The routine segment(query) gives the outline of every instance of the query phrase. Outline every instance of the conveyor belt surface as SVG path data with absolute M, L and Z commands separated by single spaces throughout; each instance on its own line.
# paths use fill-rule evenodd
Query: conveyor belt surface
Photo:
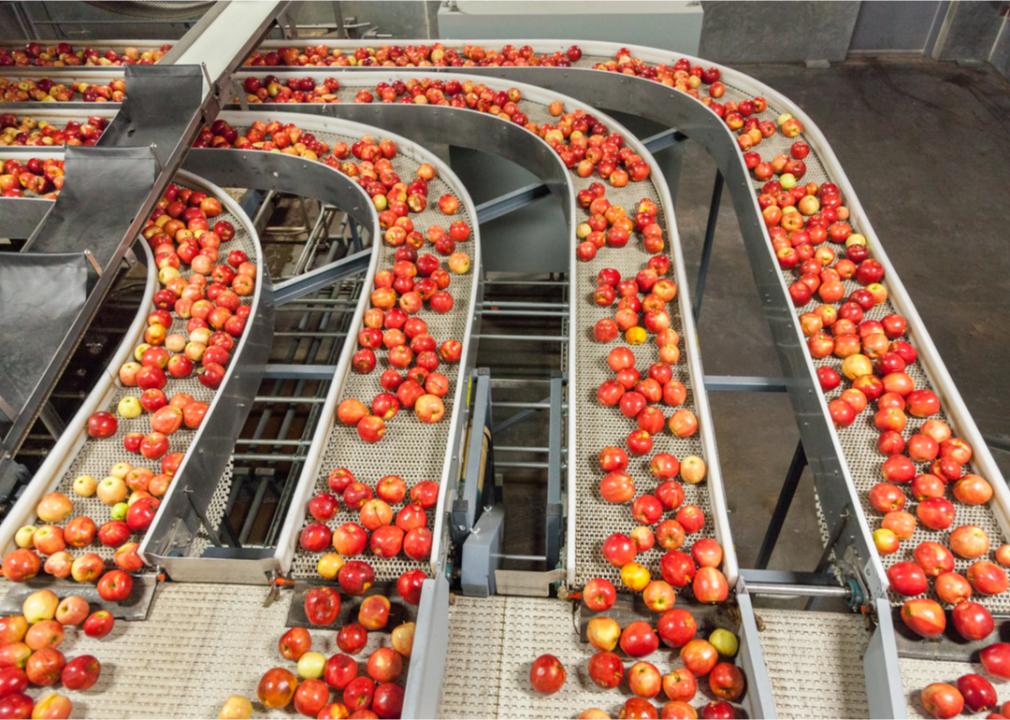
M 782 718 L 864 718 L 869 716 L 862 660 L 869 638 L 865 618 L 859 615 L 843 613 L 763 608 L 755 608 L 760 631 L 760 639 L 769 676 L 774 693 L 776 708 Z

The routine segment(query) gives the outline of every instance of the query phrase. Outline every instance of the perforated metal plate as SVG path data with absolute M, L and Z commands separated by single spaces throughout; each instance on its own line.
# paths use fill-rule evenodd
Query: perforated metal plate
M 629 694 L 625 684 L 611 691 L 597 687 L 588 676 L 585 666 L 594 651 L 591 644 L 580 642 L 578 623 L 573 604 L 555 599 L 508 597 L 472 598 L 456 597 L 450 608 L 448 646 L 440 716 L 446 718 L 550 718 L 571 717 L 588 708 L 597 707 L 616 717 Z M 567 678 L 563 689 L 552 695 L 539 695 L 529 685 L 529 663 L 545 652 L 555 654 L 566 668 Z M 675 653 L 663 649 L 642 659 L 653 663 L 663 675 L 680 664 Z M 700 691 L 691 704 L 698 708 L 710 699 Z M 665 700 L 661 695 L 652 701 L 659 707 Z
M 417 420 L 412 411 L 402 409 L 387 424 L 386 434 L 380 442 L 369 445 L 360 441 L 355 428 L 335 423 L 331 427 L 314 492 L 327 491 L 327 474 L 337 467 L 347 467 L 361 481 L 372 487 L 385 475 L 400 475 L 410 488 L 422 480 L 440 480 L 449 443 L 450 418 L 453 411 L 453 394 L 459 381 L 459 365 L 442 363 L 437 370 L 450 380 L 450 391 L 444 398 L 445 418 L 437 424 L 427 425 Z M 448 339 L 463 340 L 471 311 L 470 300 L 474 277 L 472 272 L 463 275 L 453 274 L 448 290 L 454 298 L 454 309 L 442 315 L 426 309 L 417 315 L 428 324 L 428 331 L 439 344 Z M 441 213 L 437 205 L 438 198 L 447 193 L 462 197 L 465 192 L 462 188 L 450 187 L 442 177 L 429 182 L 429 207 L 423 212 L 410 215 L 414 228 L 422 233 L 432 224 L 447 228 L 454 220 L 464 220 L 472 229 L 476 223 L 462 205 L 458 214 L 450 216 Z M 384 391 L 378 381 L 381 372 L 389 367 L 384 352 L 377 352 L 378 362 L 374 371 L 366 375 L 357 374 L 349 367 L 344 377 L 334 379 L 342 388 L 339 399 L 356 398 L 369 405 L 374 396 Z M 379 581 L 394 579 L 406 570 L 426 567 L 427 563 L 412 560 L 401 554 L 394 558 L 378 558 L 365 551 Z M 428 160 L 427 152 L 415 145 L 401 145 L 392 165 L 406 183 L 416 176 L 417 167 Z M 313 577 L 319 554 L 302 551 L 299 547 L 291 568 L 292 577 Z M 358 520 L 358 515 L 342 509 L 327 523 L 332 530 L 346 522 Z M 395 248 L 381 244 L 379 269 L 388 268 L 394 263 Z M 317 137 L 331 143 L 337 140 L 353 143 L 359 138 L 316 133 Z M 457 249 L 473 256 L 473 234 L 467 241 L 457 244 Z M 429 529 L 435 529 L 434 512 L 429 510 Z M 433 252 L 432 246 L 426 245 L 421 252 Z M 394 513 L 403 506 L 396 505 Z M 334 422 L 332 418 L 320 422 Z
M 73 480 L 80 475 L 90 475 L 100 482 L 118 462 L 127 462 L 133 467 L 146 467 L 155 474 L 160 473 L 160 461 L 149 461 L 140 455 L 127 452 L 123 446 L 123 437 L 130 432 L 147 433 L 151 431 L 150 414 L 145 412 L 136 418 L 128 419 L 118 416 L 116 409 L 119 401 L 126 396 L 139 397 L 141 391 L 135 387 L 124 387 L 117 381 L 100 408 L 116 414 L 118 419 L 117 433 L 111 437 L 102 439 L 85 439 L 66 472 L 61 476 L 53 489 L 65 493 L 74 502 L 74 516 L 87 515 L 99 526 L 110 519 L 110 507 L 101 502 L 96 495 L 88 498 L 76 495 L 73 491 Z M 225 257 L 230 250 L 240 249 L 259 265 L 255 244 L 245 231 L 243 222 L 225 211 L 213 221 L 227 220 L 232 223 L 236 232 L 232 240 L 221 245 L 221 255 Z M 195 373 L 189 377 L 178 379 L 170 376 L 164 390 L 169 398 L 176 393 L 188 393 L 197 400 L 210 403 L 216 392 L 199 383 Z M 185 452 L 197 432 L 183 427 L 170 437 L 170 452 Z M 108 561 L 115 551 L 96 542 L 76 553 L 96 552 Z M 174 317 L 169 333 L 179 333 L 186 335 L 187 320 Z M 133 341 L 134 347 L 143 341 L 142 334 Z M 152 308 L 141 308 L 137 311 L 147 314 Z M 105 370 L 117 375 L 119 367 Z M 243 297 L 243 303 L 248 304 L 251 297 Z M 225 473 L 226 481 L 230 481 L 230 471 Z M 216 482 L 217 478 L 207 478 L 206 482 Z M 139 541 L 139 536 L 135 534 L 130 540 Z
M 863 617 L 855 614 L 762 608 L 755 611 L 761 631 L 760 639 L 768 674 L 773 687 L 776 709 L 783 718 L 869 718 L 862 661 L 870 636 Z

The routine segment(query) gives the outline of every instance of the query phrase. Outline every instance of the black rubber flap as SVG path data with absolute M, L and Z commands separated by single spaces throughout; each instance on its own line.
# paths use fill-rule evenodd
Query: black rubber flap
M 24 409 L 27 400 L 52 361 L 53 355 L 79 314 L 87 298 L 90 266 L 83 252 L 58 254 L 20 253 L 0 253 L 0 371 L 0 412 L 11 421 Z

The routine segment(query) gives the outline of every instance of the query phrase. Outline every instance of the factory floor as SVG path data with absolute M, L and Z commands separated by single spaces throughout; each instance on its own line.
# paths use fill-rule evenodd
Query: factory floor
M 914 60 L 858 60 L 816 70 L 794 65 L 759 65 L 738 67 L 790 97 L 811 116 L 827 137 L 903 281 L 982 433 L 1005 444 L 1010 440 L 1006 352 L 1010 349 L 1010 270 L 1008 194 L 1010 187 L 1010 85 L 993 70 Z M 742 567 L 752 567 L 799 436 L 789 402 L 781 393 L 709 393 L 737 553 Z M 730 202 L 722 203 L 699 328 L 705 374 L 776 375 L 781 373 Z M 676 204 L 677 221 L 690 279 L 697 275 L 715 167 L 698 146 L 686 150 Z M 821 554 L 810 471 L 806 471 L 769 567 L 809 571 Z M 543 478 L 510 477 L 505 492 L 509 514 L 508 551 L 519 553 L 541 553 Z M 1010 473 L 1010 454 L 991 448 L 1005 475 Z M 516 433 L 541 431 L 516 427 Z

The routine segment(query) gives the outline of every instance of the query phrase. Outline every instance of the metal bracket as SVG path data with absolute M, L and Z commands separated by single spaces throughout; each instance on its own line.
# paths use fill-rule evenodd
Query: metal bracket
M 451 535 L 455 543 L 462 544 L 474 528 L 477 521 L 478 513 L 487 491 L 487 480 L 493 477 L 493 449 L 490 431 L 492 425 L 491 414 L 492 404 L 490 374 L 486 368 L 479 368 L 471 377 L 474 386 L 472 406 L 464 459 L 461 491 L 452 508 L 450 520 Z

